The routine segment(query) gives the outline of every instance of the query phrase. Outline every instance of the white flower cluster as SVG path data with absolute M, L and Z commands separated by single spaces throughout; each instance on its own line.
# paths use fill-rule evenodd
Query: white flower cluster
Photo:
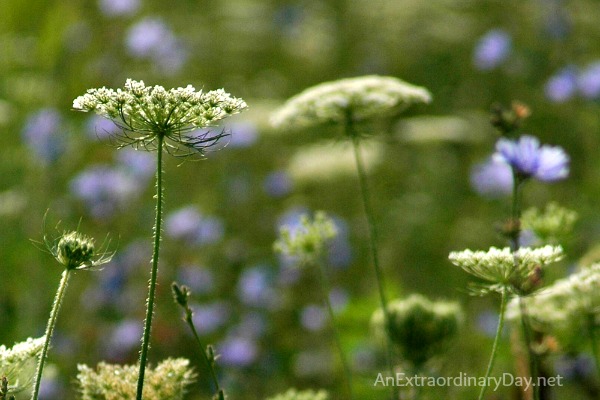
M 598 323 L 597 318 L 600 312 L 600 264 L 596 264 L 583 268 L 577 272 L 563 279 L 558 280 L 535 295 L 525 298 L 528 313 L 535 326 L 542 331 L 552 333 L 566 346 L 573 345 L 577 346 L 581 340 L 580 333 L 589 329 L 588 322 Z M 508 306 L 507 317 L 511 319 L 517 319 L 521 317 L 517 301 L 512 301 Z
M 16 343 L 12 348 L 8 348 L 4 345 L 0 345 L 0 377 L 5 375 L 8 379 L 9 387 L 12 391 L 24 390 L 27 386 L 31 384 L 35 370 L 37 360 L 44 344 L 44 337 L 39 338 L 28 338 L 25 342 Z
M 100 362 L 95 370 L 85 365 L 78 365 L 78 373 L 77 378 L 82 400 L 111 400 L 132 399 L 136 398 L 138 371 L 138 365 L 114 365 Z M 195 376 L 189 365 L 189 360 L 181 358 L 175 359 L 170 358 L 161 362 L 154 368 L 148 368 L 146 372 L 146 383 L 143 390 L 143 397 L 147 399 L 161 399 L 178 400 L 183 399 L 186 389 L 192 382 Z
M 269 397 L 267 400 L 327 400 L 330 398 L 327 392 L 323 390 L 320 390 L 317 392 L 310 390 L 299 391 L 295 389 L 290 389 L 284 393 L 277 395 L 273 397 Z
M 73 103 L 73 108 L 79 111 L 88 112 L 92 111 L 104 117 L 112 120 L 120 127 L 127 131 L 145 135 L 145 141 L 152 141 L 156 135 L 163 135 L 175 141 L 181 140 L 181 134 L 200 128 L 205 128 L 211 126 L 230 115 L 238 113 L 247 107 L 246 103 L 241 99 L 233 97 L 222 89 L 205 92 L 196 90 L 193 86 L 166 90 L 161 86 L 145 86 L 144 82 L 127 79 L 124 88 L 115 90 L 103 87 L 98 89 L 89 89 L 86 94 L 76 98 Z
M 362 121 L 399 113 L 409 106 L 416 103 L 427 103 L 431 102 L 431 96 L 427 89 L 410 84 L 397 78 L 372 75 L 361 77 L 344 79 L 320 84 L 306 90 L 288 100 L 272 117 L 271 122 L 276 127 L 303 127 L 331 123 L 343 123 L 350 119 L 354 121 Z
M 534 249 L 528 248 L 521 248 L 513 253 L 509 247 L 501 249 L 492 246 L 487 252 L 466 250 L 459 252 L 451 252 L 449 256 L 450 261 L 455 265 L 460 267 L 468 273 L 490 283 L 504 285 L 509 285 L 520 284 L 530 276 L 536 268 L 558 261 L 563 258 L 563 250 L 561 246 L 552 246 L 548 245 L 543 247 Z

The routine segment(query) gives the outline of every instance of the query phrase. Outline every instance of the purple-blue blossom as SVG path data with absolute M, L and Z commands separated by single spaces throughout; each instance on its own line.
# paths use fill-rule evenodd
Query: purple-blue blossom
M 580 74 L 578 78 L 577 83 L 580 92 L 586 99 L 597 99 L 600 95 L 600 61 L 596 61 L 596 62 L 589 64 Z
M 512 44 L 511 36 L 505 30 L 499 29 L 492 29 L 480 38 L 475 47 L 473 57 L 473 62 L 476 68 L 483 70 L 490 70 L 495 68 L 502 64 L 506 60 L 510 53 Z
M 122 167 L 136 178 L 142 179 L 145 183 L 147 181 L 152 177 L 153 177 L 156 171 L 156 159 L 153 154 L 145 151 L 139 151 L 130 147 L 122 149 L 117 152 L 117 161 L 121 167 Z
M 86 129 L 89 137 L 93 139 L 98 139 L 103 140 L 108 138 L 112 135 L 116 133 L 119 129 L 114 122 L 99 115 L 94 114 L 89 117 L 86 125 Z
M 212 333 L 226 324 L 230 317 L 231 311 L 230 306 L 226 303 L 221 301 L 217 301 L 212 303 L 199 305 L 191 305 L 193 312 L 193 316 L 192 318 L 195 326 L 199 334 L 204 335 Z
M 490 198 L 496 198 L 511 195 L 513 188 L 513 173 L 511 167 L 505 161 L 492 157 L 484 162 L 475 165 L 471 172 L 470 180 L 472 188 L 480 195 Z
M 325 325 L 327 321 L 327 315 L 325 311 L 321 306 L 314 304 L 309 304 L 303 308 L 300 314 L 300 322 L 303 327 L 307 330 L 312 331 L 318 331 L 322 329 Z
M 239 279 L 237 287 L 238 296 L 243 303 L 249 306 L 260 307 L 265 307 L 269 308 L 274 306 L 277 302 L 277 296 L 271 284 L 271 279 L 267 270 L 262 267 L 252 267 L 243 271 Z
M 524 135 L 517 140 L 512 140 L 504 138 L 500 139 L 496 145 L 496 152 L 494 156 L 510 165 L 517 176 L 521 178 L 527 178 L 532 177 L 541 181 L 550 182 L 566 178 L 569 172 L 569 164 L 570 160 L 568 156 L 561 147 L 557 146 L 541 145 L 538 139 L 532 136 Z
M 97 165 L 91 167 L 77 175 L 71 182 L 70 187 L 72 193 L 78 198 L 84 201 L 90 212 L 93 216 L 99 218 L 110 217 L 116 212 L 125 209 L 134 197 L 138 195 L 142 188 L 142 181 L 119 169 L 101 165 Z
M 110 17 L 117 16 L 130 16 L 134 14 L 139 10 L 140 6 L 140 0 L 99 0 L 99 8 L 101 12 L 105 15 Z
M 127 33 L 125 43 L 128 51 L 132 56 L 144 59 L 150 59 L 165 73 L 176 73 L 182 68 L 188 57 L 186 50 L 182 47 L 181 43 L 161 18 L 151 17 L 146 17 L 138 22 L 129 29 Z
M 576 69 L 573 67 L 567 67 L 560 70 L 547 81 L 545 85 L 545 94 L 548 99 L 556 103 L 561 103 L 569 100 L 576 94 L 578 85 Z
M 45 163 L 51 163 L 57 160 L 61 156 L 64 151 L 66 146 L 64 137 L 61 130 L 62 118 L 60 114 L 57 110 L 50 108 L 46 108 L 38 111 L 29 116 L 26 120 L 22 135 L 23 139 L 31 151 L 35 153 L 37 159 Z
M 215 289 L 215 281 L 214 274 L 207 268 L 196 265 L 185 265 L 178 268 L 177 275 L 177 281 L 185 282 L 195 295 L 203 295 L 212 293 Z
M 221 240 L 224 234 L 224 228 L 220 219 L 216 217 L 202 215 L 195 206 L 186 206 L 169 214 L 165 221 L 165 231 L 166 235 L 172 238 L 186 241 L 188 244 L 197 245 L 202 245 L 213 244 Z
M 285 196 L 291 192 L 292 188 L 292 181 L 288 173 L 284 171 L 276 171 L 267 175 L 264 181 L 263 186 L 264 190 L 268 195 L 272 197 L 277 198 Z
M 251 338 L 233 336 L 226 339 L 218 345 L 216 346 L 217 352 L 220 356 L 220 361 L 224 366 L 240 367 L 244 367 L 248 366 L 254 362 L 258 355 L 258 346 Z

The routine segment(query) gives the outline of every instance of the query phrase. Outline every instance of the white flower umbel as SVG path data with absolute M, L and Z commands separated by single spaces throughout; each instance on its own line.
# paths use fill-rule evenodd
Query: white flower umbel
M 81 400 L 112 400 L 131 399 L 135 398 L 137 385 L 138 367 L 133 365 L 114 365 L 100 362 L 95 370 L 85 365 L 79 365 L 77 377 Z M 178 400 L 183 399 L 187 388 L 194 380 L 195 375 L 189 366 L 189 360 L 180 358 L 176 359 L 169 358 L 159 363 L 156 368 L 149 368 L 147 372 L 148 384 L 144 386 L 144 399 L 161 399 Z
M 563 250 L 561 246 L 547 246 L 535 249 L 527 248 L 521 248 L 513 253 L 509 247 L 501 249 L 492 247 L 487 251 L 476 251 L 466 250 L 459 252 L 450 252 L 449 259 L 453 264 L 460 267 L 468 273 L 493 285 L 494 290 L 500 290 L 520 288 L 531 275 L 539 268 L 562 259 L 563 255 Z
M 73 108 L 78 111 L 93 112 L 111 120 L 123 130 L 123 141 L 136 147 L 151 148 L 156 146 L 156 137 L 161 135 L 170 140 L 172 146 L 182 145 L 192 150 L 200 151 L 206 147 L 215 143 L 221 136 L 215 136 L 208 133 L 199 135 L 191 134 L 195 130 L 213 126 L 226 117 L 239 112 L 248 107 L 242 99 L 233 97 L 222 89 L 205 92 L 197 91 L 192 85 L 167 90 L 161 86 L 145 86 L 144 82 L 127 79 L 124 88 L 115 90 L 104 87 L 96 89 L 89 89 L 86 94 L 78 97 L 73 101 Z
M 271 121 L 274 126 L 283 128 L 294 127 L 298 128 L 331 123 L 346 123 L 347 119 L 351 118 L 353 122 L 357 122 L 399 113 L 412 104 L 421 103 L 428 103 L 432 100 L 430 93 L 425 88 L 413 85 L 394 77 L 372 75 L 361 77 L 344 79 L 320 84 L 310 88 L 289 99 L 272 117 Z
M 8 380 L 8 393 L 15 393 L 27 389 L 32 383 L 38 358 L 44 345 L 45 337 L 35 339 L 29 338 L 25 341 L 15 344 L 12 348 L 8 348 L 4 345 L 0 345 L 0 377 L 5 376 Z

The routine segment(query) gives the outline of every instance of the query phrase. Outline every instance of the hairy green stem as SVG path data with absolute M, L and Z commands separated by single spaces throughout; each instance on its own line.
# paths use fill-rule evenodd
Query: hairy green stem
M 157 279 L 159 252 L 161 237 L 162 212 L 163 194 L 162 169 L 162 162 L 164 135 L 160 134 L 157 137 L 157 159 L 156 182 L 156 216 L 154 228 L 154 243 L 152 259 L 151 275 L 149 283 L 149 291 L 147 301 L 147 310 L 144 325 L 144 329 L 139 361 L 139 372 L 137 386 L 136 400 L 142 400 L 142 396 L 147 358 L 151 333 L 152 320 L 154 308 L 156 284 Z
M 62 274 L 61 280 L 56 294 L 47 325 L 45 333 L 45 341 L 39 358 L 32 396 L 32 400 L 36 400 L 38 399 L 43 370 L 49 347 L 52 336 L 56 323 L 57 318 L 68 283 L 71 271 L 70 269 L 65 269 Z
M 353 399 L 352 380 L 352 375 L 350 367 L 344 352 L 338 328 L 336 323 L 335 316 L 329 295 L 331 291 L 331 288 L 324 265 L 320 262 L 317 262 L 317 269 L 319 270 L 319 274 L 324 300 L 326 304 L 336 344 L 345 375 L 349 399 Z
M 198 334 L 193 322 L 192 317 L 192 310 L 188 307 L 186 307 L 186 311 L 185 322 L 188 324 L 197 343 L 200 348 L 202 356 L 208 367 L 210 372 L 211 378 L 212 379 L 217 397 L 218 400 L 224 399 L 224 393 L 219 384 L 218 380 L 217 375 L 214 369 L 214 362 L 211 362 L 207 354 L 207 348 L 203 344 Z
M 506 290 L 503 290 L 501 294 L 501 302 L 498 323 L 494 340 L 492 350 L 486 371 L 485 376 L 484 384 L 481 389 L 479 395 L 478 400 L 482 400 L 484 396 L 487 389 L 487 382 L 493 368 L 497 352 L 499 342 L 502 332 L 504 324 L 506 307 L 508 299 L 508 296 Z
M 360 150 L 359 138 L 356 132 L 353 131 L 351 120 L 348 120 L 346 128 L 352 140 L 355 161 L 358 174 L 360 190 L 362 198 L 363 206 L 369 229 L 369 238 L 372 261 L 378 289 L 381 307 L 383 311 L 386 335 L 386 348 L 387 362 L 390 376 L 394 377 L 393 353 L 393 349 L 390 337 L 387 333 L 391 322 L 389 311 L 387 305 L 388 303 L 385 292 L 385 285 L 383 272 L 380 266 L 377 247 L 377 243 L 378 239 L 374 215 L 370 201 L 366 173 Z M 392 385 L 392 399 L 399 399 L 399 391 L 396 385 Z

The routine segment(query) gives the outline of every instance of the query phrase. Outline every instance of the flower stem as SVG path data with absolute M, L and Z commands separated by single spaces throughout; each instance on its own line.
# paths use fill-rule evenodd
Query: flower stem
M 592 350 L 594 358 L 597 374 L 600 379 L 600 349 L 598 345 L 597 334 L 596 336 L 595 315 L 592 313 L 588 313 L 588 319 L 587 324 L 589 332 Z
M 326 304 L 336 344 L 345 375 L 349 399 L 353 399 L 352 380 L 352 376 L 350 367 L 346 357 L 345 356 L 338 328 L 336 323 L 335 316 L 329 295 L 331 291 L 331 289 L 324 265 L 320 262 L 317 262 L 318 266 L 320 281 L 324 299 Z
M 377 246 L 378 237 L 374 219 L 374 215 L 370 201 L 365 168 L 360 151 L 359 139 L 358 135 L 354 131 L 349 117 L 346 126 L 347 132 L 352 141 L 356 166 L 358 174 L 359 182 L 363 205 L 369 228 L 369 235 L 371 255 L 377 283 L 381 306 L 384 315 L 386 336 L 386 351 L 388 368 L 391 377 L 395 377 L 393 362 L 393 350 L 391 340 L 387 334 L 391 321 L 389 313 L 385 291 L 384 275 L 379 264 L 379 260 Z M 399 392 L 397 386 L 392 384 L 392 399 L 399 399 Z
M 501 300 L 500 311 L 499 315 L 498 324 L 488 365 L 486 370 L 484 384 L 481 389 L 478 400 L 482 400 L 484 396 L 487 389 L 487 382 L 493 368 L 494 363 L 497 352 L 499 340 L 500 339 L 504 324 L 505 314 L 508 297 L 506 290 L 503 290 L 501 294 Z
M 215 388 L 216 394 L 216 399 L 221 400 L 225 400 L 225 395 L 223 390 L 220 386 L 218 380 L 217 375 L 214 368 L 214 359 L 212 362 L 209 358 L 207 354 L 207 348 L 203 344 L 198 334 L 193 322 L 192 317 L 192 310 L 188 307 L 186 307 L 185 321 L 189 326 L 196 341 L 201 350 L 202 356 L 208 367 L 210 372 L 211 378 L 213 382 Z
M 531 326 L 529 321 L 527 308 L 523 300 L 523 297 L 519 296 L 518 299 L 521 317 L 521 321 L 525 344 L 526 345 L 529 361 L 529 370 L 532 382 L 537 383 L 532 387 L 533 393 L 533 400 L 539 400 L 540 396 L 538 383 L 538 365 L 537 356 L 532 348 L 532 342 L 533 340 Z
M 71 270 L 65 269 L 63 272 L 50 314 L 45 333 L 45 339 L 41 354 L 39 359 L 32 396 L 32 400 L 36 400 L 38 399 L 43 370 L 53 332 L 55 327 L 58 314 L 68 283 Z
M 154 228 L 154 244 L 152 260 L 151 275 L 149 283 L 149 291 L 147 301 L 147 310 L 144 325 L 144 329 L 139 361 L 139 372 L 137 386 L 136 400 L 142 400 L 145 371 L 149 346 L 154 306 L 158 267 L 158 263 L 161 235 L 162 213 L 163 193 L 162 170 L 162 162 L 164 135 L 158 133 L 157 138 L 157 159 L 156 182 L 156 216 Z

